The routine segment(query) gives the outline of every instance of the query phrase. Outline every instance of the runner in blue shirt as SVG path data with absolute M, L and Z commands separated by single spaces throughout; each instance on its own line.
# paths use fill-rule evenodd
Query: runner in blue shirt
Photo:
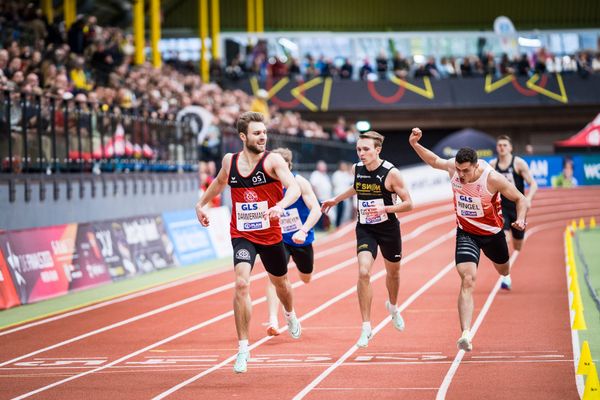
M 301 195 L 296 202 L 286 208 L 279 221 L 281 228 L 288 261 L 291 256 L 296 265 L 300 279 L 306 284 L 310 282 L 314 265 L 314 253 L 312 245 L 314 238 L 314 226 L 319 220 L 321 216 L 320 205 L 307 179 L 293 172 L 295 178 L 301 190 Z M 267 301 L 269 312 L 269 325 L 267 329 L 268 336 L 279 336 L 278 317 L 279 302 L 273 284 L 269 281 L 267 287 Z M 279 148 L 272 151 L 281 155 L 287 163 L 292 170 L 292 152 L 286 148 Z

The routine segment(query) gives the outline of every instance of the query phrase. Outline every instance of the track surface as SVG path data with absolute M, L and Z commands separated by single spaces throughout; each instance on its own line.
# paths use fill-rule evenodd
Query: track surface
M 316 243 L 316 272 L 310 285 L 299 284 L 295 270 L 291 270 L 297 312 L 303 322 L 303 338 L 295 342 L 286 333 L 274 338 L 265 337 L 266 306 L 264 299 L 266 276 L 260 262 L 254 268 L 251 295 L 254 303 L 251 327 L 251 358 L 247 374 L 234 375 L 231 364 L 237 347 L 232 309 L 233 275 L 230 269 L 135 298 L 40 324 L 0 330 L 0 399 L 23 398 L 58 399 L 145 399 L 158 398 L 219 400 L 229 398 L 260 399 L 433 399 L 437 398 L 460 399 L 579 399 L 575 383 L 562 233 L 567 223 L 578 217 L 600 216 L 600 189 L 539 191 L 530 213 L 526 245 L 514 262 L 512 292 L 497 291 L 498 277 L 490 262 L 482 256 L 475 292 L 474 324 L 478 324 L 472 353 L 457 352 L 455 342 L 460 334 L 456 304 L 460 280 L 453 265 L 455 224 L 450 202 L 437 203 L 402 216 L 403 254 L 399 303 L 408 328 L 401 333 L 394 330 L 384 306 L 386 296 L 384 267 L 380 255 L 374 267 L 372 321 L 376 334 L 366 349 L 354 347 L 362 326 L 355 289 L 357 273 L 353 225 L 346 226 Z

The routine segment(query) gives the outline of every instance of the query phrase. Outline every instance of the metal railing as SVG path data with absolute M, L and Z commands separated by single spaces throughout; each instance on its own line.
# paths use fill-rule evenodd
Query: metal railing
M 140 171 L 161 172 L 194 170 L 197 158 L 196 136 L 187 129 L 179 129 L 174 115 L 168 115 L 164 118 L 156 118 L 150 110 L 140 108 L 136 109 L 112 108 L 97 103 L 76 101 L 53 96 L 3 90 L 0 94 L 0 171 L 4 173 L 27 173 L 42 172 L 48 174 L 76 172 Z

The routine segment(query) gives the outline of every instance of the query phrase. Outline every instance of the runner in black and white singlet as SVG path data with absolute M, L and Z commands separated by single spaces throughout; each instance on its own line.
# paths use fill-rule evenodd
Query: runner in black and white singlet
M 511 140 L 509 136 L 504 135 L 497 137 L 497 142 L 496 149 L 498 154 L 498 158 L 490 161 L 490 165 L 498 172 L 506 177 L 508 181 L 514 185 L 521 193 L 525 194 L 525 181 L 529 186 L 529 190 L 526 196 L 530 206 L 538 187 L 530 172 L 529 168 L 525 160 L 512 154 L 513 149 Z M 509 237 L 512 238 L 513 249 L 517 252 L 521 251 L 525 234 L 525 230 L 521 231 L 511 226 L 517 217 L 516 204 L 502 195 L 501 197 L 502 212 L 504 219 L 504 229 L 505 233 L 511 232 L 511 234 L 506 236 L 508 242 L 510 242 Z M 502 277 L 501 288 L 509 291 L 512 287 L 512 281 L 510 275 Z
M 462 281 L 458 301 L 458 309 L 462 334 L 457 343 L 459 350 L 472 351 L 471 323 L 474 307 L 473 294 L 481 250 L 490 259 L 499 274 L 505 276 L 510 273 L 509 253 L 504 231 L 500 196 L 502 195 L 515 202 L 517 207 L 517 219 L 510 225 L 518 230 L 524 230 L 526 225 L 525 220 L 528 208 L 528 200 L 505 177 L 495 171 L 487 162 L 478 159 L 476 151 L 470 148 L 462 148 L 457 152 L 456 157 L 449 160 L 443 159 L 419 143 L 423 132 L 418 128 L 413 128 L 408 142 L 423 161 L 434 168 L 448 172 L 450 177 L 457 225 L 455 253 L 456 268 Z
M 320 205 L 309 181 L 300 175 L 292 172 L 301 190 L 301 196 L 293 204 L 286 208 L 279 221 L 285 249 L 287 261 L 291 258 L 296 265 L 300 279 L 306 284 L 310 282 L 314 268 L 314 253 L 312 244 L 314 240 L 314 227 L 321 215 Z M 267 283 L 267 301 L 269 313 L 269 319 L 267 331 L 268 336 L 279 336 L 278 317 L 279 302 L 276 295 L 275 288 L 272 284 Z M 293 154 L 288 148 L 276 148 L 272 152 L 281 155 L 292 171 Z
M 370 131 L 360 135 L 356 148 L 361 162 L 352 166 L 355 178 L 352 187 L 332 199 L 323 202 L 321 211 L 326 212 L 338 203 L 356 194 L 357 200 L 358 219 L 356 229 L 359 272 L 357 291 L 363 323 L 357 346 L 366 347 L 372 336 L 372 329 L 370 321 L 372 290 L 370 280 L 372 267 L 379 247 L 383 256 L 387 274 L 387 286 L 389 299 L 386 303 L 386 308 L 390 312 L 395 329 L 404 330 L 404 322 L 397 307 L 397 302 L 400 280 L 401 240 L 399 222 L 395 214 L 413 209 L 412 202 L 399 171 L 389 162 L 382 160 L 379 156 L 384 138 L 380 133 Z M 395 202 L 398 197 L 402 202 Z
M 243 144 L 243 150 L 235 154 L 228 154 L 224 156 L 221 169 L 196 206 L 197 218 L 204 227 L 210 223 L 208 214 L 204 207 L 229 184 L 231 188 L 232 212 L 230 227 L 234 257 L 235 282 L 234 313 L 239 343 L 239 350 L 234 366 L 234 372 L 239 373 L 247 372 L 247 363 L 250 356 L 248 348 L 248 334 L 252 307 L 249 291 L 250 275 L 257 254 L 260 255 L 271 282 L 276 286 L 279 298 L 284 307 L 289 333 L 295 340 L 301 336 L 301 326 L 294 312 L 292 290 L 287 275 L 287 262 L 278 220 L 286 207 L 292 204 L 300 196 L 300 189 L 286 163 L 280 155 L 266 152 L 267 133 L 262 114 L 254 112 L 246 112 L 240 116 L 237 122 L 237 129 Z M 282 186 L 288 188 L 284 196 Z

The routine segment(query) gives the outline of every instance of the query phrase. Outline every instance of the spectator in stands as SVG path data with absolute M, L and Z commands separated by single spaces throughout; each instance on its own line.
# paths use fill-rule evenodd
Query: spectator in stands
M 226 68 L 225 72 L 225 76 L 232 81 L 236 81 L 244 77 L 245 74 L 243 65 L 240 60 L 240 54 L 238 53 L 231 61 L 231 62 Z
M 592 65 L 590 61 L 590 58 L 588 53 L 584 51 L 577 53 L 576 60 L 577 68 L 577 72 L 581 77 L 586 78 L 593 72 Z
M 373 67 L 372 67 L 368 58 L 365 58 L 363 64 L 360 69 L 359 72 L 359 76 L 361 80 L 366 80 L 370 78 L 370 76 L 373 72 Z
M 324 160 L 319 160 L 316 165 L 316 169 L 311 174 L 309 180 L 320 203 L 332 197 L 332 184 L 331 179 L 327 173 L 327 165 Z M 326 230 L 330 228 L 331 224 L 331 216 L 324 213 L 315 227 L 320 230 Z M 330 209 L 330 214 L 333 215 L 333 214 Z
M 386 54 L 384 50 L 381 50 L 378 55 L 375 61 L 376 61 L 376 66 L 378 78 L 381 80 L 383 80 L 387 79 L 388 65 L 388 59 Z
M 340 69 L 340 73 L 339 75 L 341 79 L 352 79 L 354 67 L 353 66 L 348 58 L 345 58 L 344 62 Z
M 340 116 L 337 121 L 333 128 L 333 133 L 332 137 L 340 141 L 345 142 L 347 141 L 347 136 L 348 136 L 346 128 L 346 121 L 344 117 Z
M 82 56 L 77 56 L 73 62 L 73 66 L 70 72 L 70 79 L 73 84 L 74 90 L 77 91 L 87 92 L 92 90 L 93 86 L 88 80 L 88 76 L 84 69 L 84 60 Z
M 401 79 L 405 79 L 408 76 L 410 68 L 408 61 L 403 57 L 401 53 L 397 51 L 394 56 L 392 61 L 393 69 L 395 76 Z
M 297 80 L 301 78 L 301 70 L 300 65 L 298 59 L 294 57 L 295 58 L 291 58 L 289 63 L 288 74 L 289 78 L 293 80 Z
M 353 183 L 354 178 L 351 172 L 350 165 L 345 161 L 339 161 L 338 168 L 332 175 L 333 196 L 337 196 L 347 190 Z M 338 227 L 342 224 L 347 207 L 351 205 L 352 199 L 348 199 L 341 201 L 336 205 L 336 221 L 335 226 Z

